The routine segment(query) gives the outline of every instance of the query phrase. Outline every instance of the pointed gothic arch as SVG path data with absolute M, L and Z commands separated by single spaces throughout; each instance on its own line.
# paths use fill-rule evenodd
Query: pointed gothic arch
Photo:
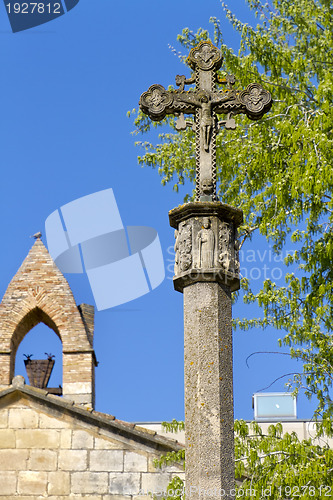
M 23 263 L 9 285 L 0 305 L 0 387 L 9 386 L 14 375 L 16 351 L 20 343 L 27 333 L 38 323 L 43 322 L 55 332 L 62 342 L 63 356 L 63 397 L 71 398 L 75 403 L 93 407 L 94 403 L 94 370 L 96 363 L 93 347 L 94 307 L 83 304 L 77 307 L 71 290 L 67 281 L 55 264 L 41 240 L 37 239 Z
M 22 341 L 29 332 L 36 326 L 40 323 L 43 323 L 51 329 L 58 336 L 61 342 L 61 336 L 56 324 L 53 321 L 43 310 L 37 306 L 26 313 L 26 314 L 19 323 L 18 322 L 11 338 L 11 349 L 13 353 L 13 356 L 15 356 L 18 348 Z

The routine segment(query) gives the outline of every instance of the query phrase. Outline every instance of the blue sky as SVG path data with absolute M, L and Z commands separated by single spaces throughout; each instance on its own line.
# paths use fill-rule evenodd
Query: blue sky
M 47 24 L 14 35 L 11 31 L 4 5 L 0 5 L 0 27 L 2 80 L 1 116 L 2 126 L 0 154 L 2 175 L 1 202 L 0 291 L 2 295 L 34 242 L 29 236 L 44 228 L 45 219 L 55 210 L 75 199 L 108 188 L 113 188 L 124 224 L 150 226 L 158 230 L 166 264 L 166 279 L 156 290 L 134 301 L 112 309 L 96 312 L 95 349 L 99 365 L 96 371 L 96 409 L 129 421 L 158 421 L 184 418 L 183 391 L 183 337 L 182 296 L 172 287 L 173 231 L 168 224 L 168 211 L 182 202 L 183 193 L 176 194 L 170 186 L 162 187 L 156 171 L 138 166 L 132 120 L 126 117 L 127 111 L 136 107 L 140 96 L 152 83 L 173 84 L 175 75 L 189 72 L 174 55 L 168 45 L 177 47 L 176 38 L 183 28 L 208 28 L 210 16 L 220 17 L 226 43 L 237 51 L 239 40 L 225 19 L 219 0 L 169 0 L 165 4 L 152 0 L 114 2 L 110 0 L 80 0 L 77 6 L 65 15 Z M 301 366 L 284 356 L 262 354 L 251 357 L 247 368 L 246 357 L 256 351 L 276 351 L 280 332 L 238 332 L 234 333 L 234 373 L 235 417 L 252 419 L 251 395 L 285 373 L 301 370 Z M 60 385 L 61 347 L 55 333 L 40 324 L 26 336 L 19 349 L 16 372 L 24 375 L 23 353 L 44 357 L 44 352 L 56 353 L 56 368 L 51 381 L 52 386 Z M 265 272 L 279 274 L 279 263 L 275 261 L 266 240 L 255 238 L 244 249 L 242 267 L 256 285 Z M 93 297 L 84 275 L 66 275 L 78 303 L 93 303 Z M 244 0 L 233 0 L 232 9 L 243 21 L 254 22 Z M 298 407 L 299 418 L 311 418 L 312 406 L 301 396 Z M 254 316 L 255 310 L 239 302 L 234 308 L 234 316 Z M 284 391 L 283 380 L 271 386 L 270 391 Z

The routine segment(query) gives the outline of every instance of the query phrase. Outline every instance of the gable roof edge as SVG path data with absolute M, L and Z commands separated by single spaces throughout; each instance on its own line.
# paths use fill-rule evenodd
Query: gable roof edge
M 45 390 L 26 385 L 18 387 L 11 386 L 7 389 L 0 391 L 0 399 L 10 394 L 16 393 L 30 397 L 47 406 L 52 407 L 69 415 L 101 429 L 109 431 L 124 438 L 132 440 L 138 443 L 149 447 L 160 453 L 179 451 L 185 447 L 176 440 L 159 435 L 155 432 L 150 430 L 145 430 L 140 426 L 119 420 L 113 416 L 82 408 L 77 406 L 72 402 L 49 393 Z

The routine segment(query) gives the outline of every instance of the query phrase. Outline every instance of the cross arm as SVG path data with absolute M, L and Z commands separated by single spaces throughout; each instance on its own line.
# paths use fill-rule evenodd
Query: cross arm
M 212 105 L 216 113 L 221 114 L 226 114 L 231 113 L 235 115 L 242 113 L 247 115 L 251 120 L 259 120 L 267 112 L 268 112 L 272 105 L 272 98 L 270 92 L 266 90 L 258 83 L 252 83 L 244 90 L 232 90 L 212 93 L 211 98 Z
M 244 90 L 238 90 L 228 89 L 217 92 L 210 92 L 201 90 L 197 91 L 188 91 L 180 90 L 168 91 L 162 85 L 154 84 L 145 92 L 141 96 L 139 103 L 141 110 L 149 116 L 153 121 L 161 121 L 166 115 L 183 113 L 188 114 L 194 114 L 197 108 L 202 107 L 202 97 L 206 95 L 207 101 L 210 101 L 212 109 L 219 114 L 227 114 L 231 113 L 235 115 L 241 113 L 246 114 L 251 120 L 258 120 L 271 108 L 272 104 L 271 94 L 258 83 L 252 83 Z
M 166 90 L 162 85 L 154 84 L 145 92 L 141 95 L 139 103 L 140 109 L 154 121 L 161 121 L 166 115 L 183 113 L 190 114 L 194 114 L 196 109 L 200 104 L 197 100 L 194 92 L 189 92 L 180 90 L 170 91 Z

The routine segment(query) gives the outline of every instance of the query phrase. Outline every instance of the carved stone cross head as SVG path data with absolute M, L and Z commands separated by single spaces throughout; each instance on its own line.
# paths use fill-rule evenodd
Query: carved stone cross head
M 271 108 L 272 102 L 271 94 L 258 83 L 252 83 L 244 90 L 234 90 L 235 79 L 232 74 L 223 79 L 219 77 L 218 71 L 221 67 L 223 59 L 221 51 L 209 41 L 201 41 L 196 47 L 192 48 L 186 62 L 195 73 L 188 79 L 183 75 L 176 75 L 176 84 L 179 89 L 168 91 L 160 84 L 154 84 L 145 92 L 141 96 L 139 104 L 142 111 L 155 121 L 160 121 L 167 115 L 174 115 L 178 117 L 176 124 L 176 130 L 184 130 L 190 125 L 195 132 L 196 136 L 196 201 L 216 201 L 216 135 L 220 126 L 224 125 L 226 129 L 233 129 L 237 126 L 233 116 L 242 113 L 246 114 L 251 120 L 258 120 Z M 195 90 L 184 91 L 185 85 L 195 84 Z M 185 119 L 185 114 L 194 115 L 194 122 Z M 217 114 L 226 114 L 226 120 L 218 120 Z M 216 85 L 226 85 L 225 89 L 217 89 Z

